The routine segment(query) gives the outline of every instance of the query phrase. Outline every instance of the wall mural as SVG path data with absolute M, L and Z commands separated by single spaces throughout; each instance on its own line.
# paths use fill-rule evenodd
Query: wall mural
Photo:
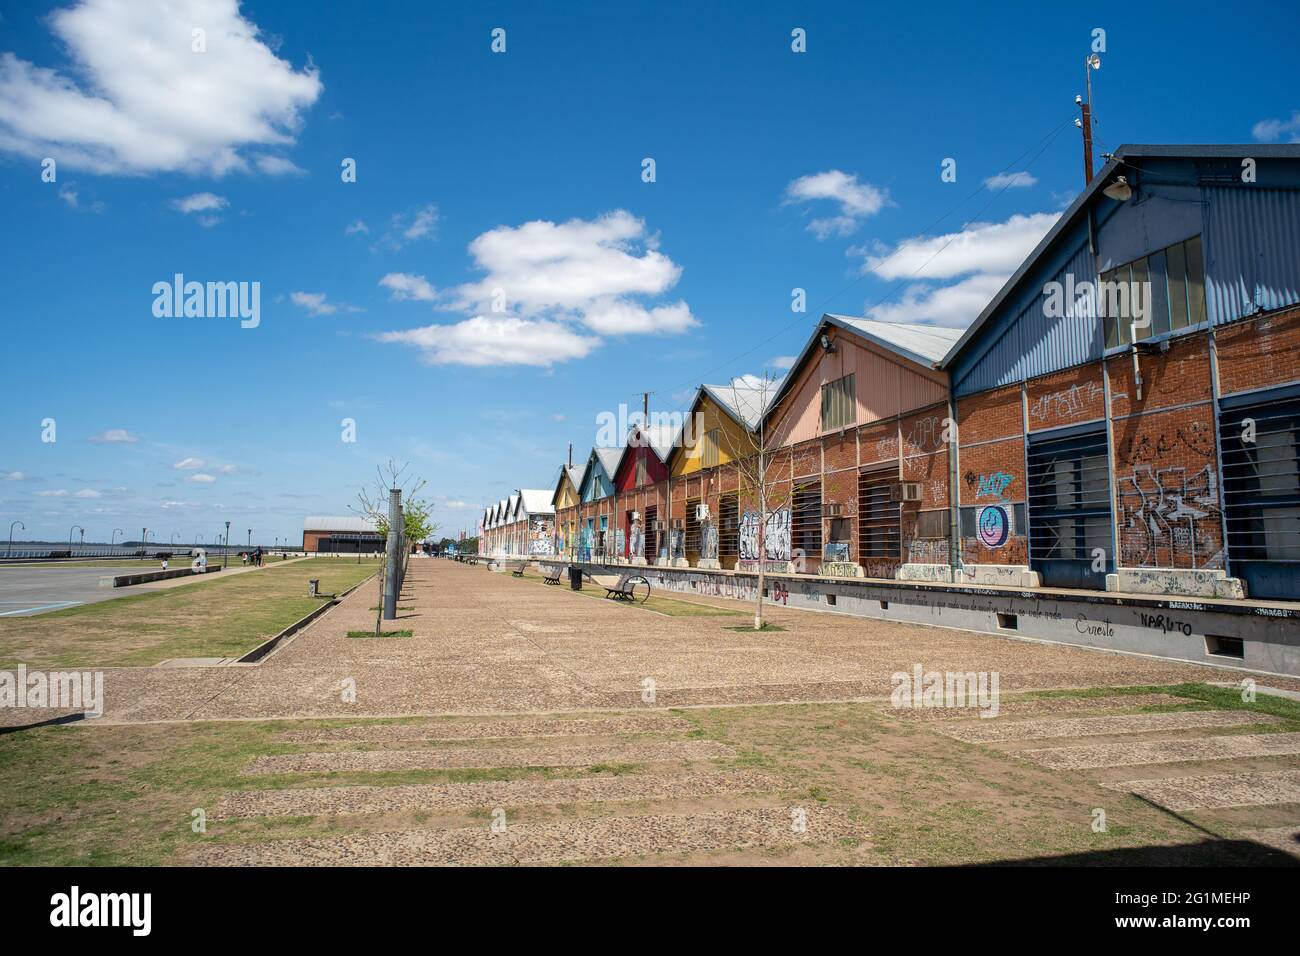
M 632 520 L 630 530 L 630 546 L 629 553 L 631 557 L 644 557 L 644 549 L 645 541 L 642 520 L 639 516 Z
M 702 506 L 700 517 L 700 559 L 714 561 L 718 559 L 718 533 L 713 515 L 707 506 Z
M 791 513 L 789 509 L 779 509 L 768 514 L 764 534 L 765 559 L 770 561 L 787 562 L 791 560 Z M 746 511 L 739 522 L 739 556 L 741 560 L 759 561 L 759 516 L 757 511 Z
M 549 555 L 554 553 L 553 548 L 554 542 L 550 522 L 544 517 L 529 517 L 529 530 L 528 553 L 534 555 Z

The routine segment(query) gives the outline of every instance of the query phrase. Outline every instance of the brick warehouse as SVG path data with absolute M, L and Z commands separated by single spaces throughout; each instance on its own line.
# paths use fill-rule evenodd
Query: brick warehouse
M 956 410 L 959 546 L 953 581 L 992 581 L 1210 597 L 1300 597 L 1300 578 L 1289 565 L 1300 558 L 1300 467 L 1297 463 L 1300 376 L 1300 147 L 1160 147 L 1122 147 L 1063 216 L 945 358 Z M 1129 302 L 1110 290 L 1124 283 L 1136 294 Z
M 1297 464 L 1300 382 L 1300 147 L 1155 147 L 1119 149 L 965 333 L 825 315 L 776 395 L 759 397 L 728 386 L 704 386 L 664 455 L 663 436 L 631 432 L 625 448 L 593 449 L 565 508 L 558 499 L 566 476 L 556 486 L 557 551 L 578 559 L 745 572 L 763 562 L 774 573 L 1019 587 L 1042 586 L 1212 597 L 1298 597 L 1297 578 L 1287 564 L 1300 556 L 1300 468 Z M 758 449 L 760 434 L 773 462 L 767 515 L 760 516 L 752 483 L 735 461 Z

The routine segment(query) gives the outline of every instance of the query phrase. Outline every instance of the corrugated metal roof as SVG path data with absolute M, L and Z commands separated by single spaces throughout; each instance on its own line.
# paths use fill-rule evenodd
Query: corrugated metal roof
M 773 403 L 777 395 L 784 386 L 784 382 L 778 380 L 763 386 L 753 386 L 737 379 L 728 384 L 716 385 L 702 384 L 701 389 L 706 393 L 740 424 L 752 431 L 757 427 L 762 415 Z
M 530 515 L 553 515 L 555 511 L 552 502 L 552 492 L 542 489 L 520 489 L 523 511 Z
M 371 518 L 357 516 L 309 516 L 304 519 L 303 531 L 332 531 L 352 533 L 377 532 L 377 526 Z
M 565 468 L 567 474 L 574 487 L 575 492 L 578 490 L 584 470 L 582 465 L 566 465 Z
M 886 322 L 857 317 L 827 314 L 822 319 L 856 332 L 869 340 L 918 364 L 932 366 L 942 360 L 952 346 L 961 336 L 963 330 L 937 326 Z
M 655 424 L 647 426 L 637 426 L 629 433 L 629 445 L 633 442 L 638 433 L 643 437 L 639 439 L 639 443 L 648 445 L 660 460 L 666 463 L 669 455 L 681 431 L 680 427 L 663 424 Z
M 599 460 L 607 476 L 612 478 L 616 471 L 621 460 L 624 451 L 624 447 L 616 448 L 598 448 L 594 449 L 594 453 Z

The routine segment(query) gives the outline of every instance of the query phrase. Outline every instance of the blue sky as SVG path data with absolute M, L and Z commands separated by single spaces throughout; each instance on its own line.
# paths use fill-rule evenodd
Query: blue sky
M 680 408 L 697 383 L 774 370 L 799 349 L 821 311 L 966 326 L 1082 184 L 1075 105 L 1096 27 L 1106 31 L 1101 71 L 1094 76 L 1098 153 L 1126 143 L 1300 141 L 1300 97 L 1293 49 L 1300 13 L 1279 5 L 1148 4 L 1116 6 L 917 4 L 365 4 L 334 11 L 303 2 L 73 3 L 0 2 L 0 234 L 6 375 L 0 430 L 0 533 L 19 518 L 27 536 L 63 540 L 74 523 L 101 541 L 115 528 L 210 541 L 225 519 L 262 541 L 300 538 L 304 515 L 344 513 L 377 464 L 392 457 L 423 477 L 445 532 L 473 526 L 482 506 L 521 486 L 549 486 L 570 442 L 581 459 L 595 438 L 597 415 L 650 389 L 654 409 Z M 179 272 L 191 281 L 260 282 L 260 324 L 244 329 L 236 318 L 155 317 L 153 286 Z M 806 289 L 807 312 L 791 312 L 793 288 Z M 356 160 L 356 182 L 340 181 L 343 159 Z M 806 53 L 791 51 L 793 29 L 806 30 Z M 342 441 L 342 419 L 356 420 L 356 442 Z M 43 158 L 56 159 L 56 181 L 42 181 Z M 505 29 L 505 53 L 491 51 L 493 29 Z M 956 159 L 956 182 L 941 180 L 944 159 Z M 57 441 L 41 441 L 45 418 L 56 420 Z M 654 159 L 655 182 L 643 182 L 644 159 Z

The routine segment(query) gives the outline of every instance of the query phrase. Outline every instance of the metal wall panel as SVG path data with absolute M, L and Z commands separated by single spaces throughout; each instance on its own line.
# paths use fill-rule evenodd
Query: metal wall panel
M 1300 190 L 1244 186 L 1206 186 L 1203 191 L 1206 207 L 1203 247 L 1206 260 L 1206 293 L 1208 317 L 1213 324 L 1227 323 L 1264 310 L 1272 310 L 1300 303 Z

